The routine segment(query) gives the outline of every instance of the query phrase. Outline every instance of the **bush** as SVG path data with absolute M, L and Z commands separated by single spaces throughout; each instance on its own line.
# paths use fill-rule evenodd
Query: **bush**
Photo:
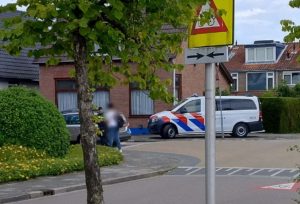
M 299 133 L 300 131 L 300 99 L 298 98 L 261 98 L 262 105 L 263 119 L 264 127 L 266 131 L 266 132 L 273 133 Z
M 80 145 L 71 146 L 70 150 L 67 155 L 63 158 L 59 158 L 51 157 L 43 151 L 25 147 L 21 146 L 11 145 L 8 146 L 6 145 L 0 148 L 0 183 L 12 181 L 25 180 L 36 177 L 41 176 L 59 175 L 76 171 L 80 171 L 84 169 L 82 149 Z M 116 150 L 112 148 L 101 146 L 97 146 L 97 150 L 99 159 L 100 166 L 106 166 L 119 164 L 123 159 L 122 155 Z
M 18 87 L 13 87 L 0 91 L 0 131 L 4 136 L 4 144 L 10 144 L 21 145 L 38 149 L 43 150 L 51 156 L 60 157 L 65 155 L 68 150 L 70 142 L 70 137 L 64 119 L 55 106 L 41 97 L 36 91 Z
M 3 146 L 4 142 L 4 138 L 5 138 L 3 134 L 0 132 L 0 147 Z

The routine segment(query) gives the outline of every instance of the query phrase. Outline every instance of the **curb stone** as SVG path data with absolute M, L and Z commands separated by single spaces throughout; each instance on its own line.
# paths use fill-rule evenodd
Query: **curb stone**
M 0 203 L 8 203 L 31 199 L 40 198 L 42 197 L 56 195 L 69 192 L 80 190 L 84 190 L 87 186 L 84 184 L 77 184 L 79 185 L 74 185 L 65 187 L 49 189 L 47 189 L 40 191 L 34 191 L 24 195 L 21 195 L 8 198 L 0 199 Z M 163 170 L 155 171 L 148 173 L 130 176 L 113 179 L 108 179 L 110 180 L 103 181 L 103 185 L 109 185 L 114 184 L 131 181 L 148 178 L 157 176 L 162 175 L 176 168 L 176 166 L 172 166 L 167 168 Z

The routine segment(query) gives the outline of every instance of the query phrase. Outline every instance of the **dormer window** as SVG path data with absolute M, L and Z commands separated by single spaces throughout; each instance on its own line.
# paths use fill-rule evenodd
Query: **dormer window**
M 266 63 L 275 62 L 276 60 L 276 58 L 275 47 L 254 47 L 250 48 L 246 48 L 246 63 Z

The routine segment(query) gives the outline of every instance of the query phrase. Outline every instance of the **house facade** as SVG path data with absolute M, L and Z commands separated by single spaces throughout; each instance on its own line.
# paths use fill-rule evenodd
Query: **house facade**
M 257 41 L 250 45 L 236 45 L 231 48 L 230 61 L 224 64 L 230 73 L 233 79 L 233 83 L 231 89 L 232 93 L 239 95 L 244 94 L 259 95 L 267 91 L 275 88 L 284 81 L 289 85 L 292 86 L 300 82 L 300 63 L 296 60 L 300 55 L 300 43 L 282 43 L 268 40 L 266 41 Z
M 97 106 L 107 107 L 107 103 L 111 102 L 129 119 L 130 127 L 134 130 L 144 130 L 147 126 L 148 118 L 153 114 L 160 111 L 171 109 L 173 105 L 158 101 L 153 101 L 148 95 L 147 90 L 140 90 L 133 84 L 126 85 L 120 84 L 110 89 L 97 89 L 94 94 L 93 103 Z M 73 61 L 64 58 L 59 65 L 52 67 L 47 67 L 45 63 L 47 61 L 40 58 L 37 62 L 40 67 L 40 91 L 46 98 L 55 103 L 60 111 L 64 111 L 72 109 L 77 109 L 77 92 L 75 82 L 70 76 L 70 72 L 73 67 Z M 161 70 L 156 73 L 161 79 L 172 79 L 173 85 L 169 88 L 169 92 L 179 100 L 189 97 L 196 93 L 203 96 L 205 88 L 204 86 L 205 72 L 204 65 L 200 64 L 198 65 L 185 65 L 185 68 L 179 72 L 168 72 Z M 219 84 L 222 90 L 229 90 L 230 86 L 232 80 L 230 74 L 225 67 L 218 67 L 218 73 L 219 81 L 215 83 Z M 183 64 L 184 62 L 184 54 L 179 55 L 170 59 L 170 63 Z M 113 63 L 121 63 L 116 58 Z M 131 63 L 131 67 L 134 69 L 135 65 Z M 185 47 L 187 43 L 183 43 L 182 47 Z
M 12 86 L 20 85 L 22 86 L 26 86 L 32 88 L 38 88 L 39 84 L 39 66 L 35 64 L 33 64 L 34 59 L 32 58 L 27 57 L 28 50 L 24 49 L 19 56 L 12 56 L 2 50 L 0 50 L 0 89 L 3 89 Z
M 30 87 L 38 88 L 39 82 L 39 68 L 37 64 L 33 64 L 34 59 L 27 56 L 29 49 L 23 49 L 19 56 L 12 56 L 3 50 L 0 49 L 0 89 L 6 88 L 10 86 L 19 85 Z M 10 18 L 21 14 L 18 10 L 17 12 L 12 12 L 0 13 L 0 28 L 2 25 L 2 21 L 7 18 Z

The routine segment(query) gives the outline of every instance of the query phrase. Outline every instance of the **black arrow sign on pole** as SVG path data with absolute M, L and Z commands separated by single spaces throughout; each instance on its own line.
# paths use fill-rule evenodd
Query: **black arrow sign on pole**
M 189 58 L 197 58 L 197 60 L 198 60 L 203 57 L 205 56 L 199 53 L 195 54 L 197 55 L 191 55 L 186 57 Z
M 223 53 L 215 53 L 213 52 L 207 55 L 207 56 L 211 58 L 213 58 L 217 56 L 222 56 L 225 54 Z

